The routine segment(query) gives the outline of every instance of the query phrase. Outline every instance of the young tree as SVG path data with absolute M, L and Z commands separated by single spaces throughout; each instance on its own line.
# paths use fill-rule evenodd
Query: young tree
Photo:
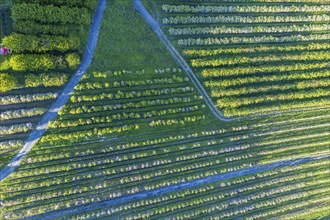
M 14 89 L 17 85 L 17 80 L 13 75 L 6 73 L 0 73 L 0 92 L 4 92 Z
M 71 54 L 66 55 L 66 60 L 69 68 L 72 69 L 73 69 L 77 68 L 80 63 L 80 59 L 79 55 L 75 53 L 71 53 Z

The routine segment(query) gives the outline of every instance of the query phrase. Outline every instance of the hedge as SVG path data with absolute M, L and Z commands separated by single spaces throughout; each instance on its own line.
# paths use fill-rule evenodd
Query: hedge
M 17 82 L 16 78 L 12 75 L 7 73 L 0 73 L 0 92 L 5 92 L 13 89 L 17 86 Z
M 73 69 L 77 67 L 78 59 L 80 59 L 78 55 L 76 54 L 70 54 L 65 56 L 56 56 L 48 54 L 21 54 L 19 55 L 12 55 L 10 58 L 10 64 L 12 69 L 16 71 L 30 71 L 43 70 L 60 69 L 64 69 L 68 68 Z M 69 57 L 74 57 L 74 63 L 71 62 L 73 61 L 68 58 Z
M 69 37 L 58 36 L 44 35 L 40 36 L 32 35 L 27 35 L 14 33 L 8 36 L 7 36 L 2 39 L 2 45 L 6 47 L 11 49 L 16 52 L 20 52 L 29 51 L 34 52 L 59 51 L 64 52 L 72 50 L 77 50 L 80 45 L 80 41 L 79 37 L 75 36 L 67 36 Z
M 21 20 L 32 20 L 47 23 L 55 23 L 66 24 L 70 23 L 75 24 L 83 24 L 88 25 L 91 21 L 91 16 L 89 11 L 85 8 L 72 8 L 64 6 L 59 7 L 51 5 L 47 5 L 45 6 L 37 4 L 29 4 L 24 3 L 20 4 L 16 4 L 12 6 L 12 17 L 14 21 Z
M 69 28 L 68 26 L 52 24 L 52 25 L 45 24 L 41 24 L 33 21 L 26 21 L 22 20 L 18 22 L 16 22 L 13 26 L 13 30 L 16 32 L 27 34 L 45 34 L 60 35 L 67 36 L 69 32 Z
M 62 6 L 62 5 L 70 7 L 86 7 L 91 9 L 95 7 L 97 3 L 97 0 L 15 0 L 15 3 L 31 3 L 45 5 L 51 5 Z
M 39 75 L 31 74 L 29 74 L 25 76 L 25 86 L 28 87 L 34 87 L 43 86 L 47 87 L 56 86 L 61 86 L 65 84 L 68 78 L 67 74 L 63 73 L 43 73 Z

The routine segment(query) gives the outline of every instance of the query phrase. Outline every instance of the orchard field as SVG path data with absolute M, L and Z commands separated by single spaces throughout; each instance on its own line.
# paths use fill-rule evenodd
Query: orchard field
M 131 0 L 108 0 L 106 4 L 93 61 L 55 120 L 49 123 L 47 131 L 33 147 L 14 172 L 0 182 L 0 218 L 9 219 L 325 219 L 329 218 L 330 114 L 328 107 L 329 94 L 329 69 L 328 2 L 320 0 L 283 1 L 253 0 L 199 1 L 143 0 L 144 5 L 159 23 L 174 45 L 189 63 L 216 105 L 226 116 L 245 117 L 227 122 L 216 119 L 206 104 L 205 100 L 183 69 L 177 64 L 137 10 Z M 1 93 L 1 113 L 18 109 L 44 108 L 38 116 L 1 120 L 1 142 L 18 141 L 17 147 L 7 147 L 12 153 L 0 152 L 7 160 L 1 160 L 1 166 L 5 166 L 22 144 L 41 117 L 66 86 L 73 70 L 62 71 L 67 77 L 61 86 L 51 87 L 39 85 L 33 89 L 23 86 Z M 56 44 L 41 51 L 20 49 L 27 45 L 12 44 L 18 49 L 7 57 L 63 54 Z M 69 53 L 81 54 L 88 34 L 72 30 L 74 25 L 68 29 L 79 35 L 80 45 Z M 7 71 L 12 76 L 40 73 L 31 69 L 21 72 L 12 68 Z M 245 19 L 250 22 L 226 23 L 223 19 Z M 284 110 L 285 113 L 254 117 L 258 114 Z M 19 37 L 20 33 L 14 27 L 10 36 Z M 30 4 L 41 5 L 47 1 L 32 0 Z M 69 1 L 53 0 L 57 4 L 70 4 Z M 15 125 L 30 122 L 28 129 Z M 279 38 L 292 41 L 272 42 Z M 301 42 L 305 35 L 311 42 Z M 45 27 L 37 21 L 36 28 Z M 17 5 L 27 1 L 17 0 Z M 88 12 L 95 11 L 95 4 Z M 221 20 L 212 23 L 214 17 Z M 66 7 L 76 7 L 75 3 Z M 202 75 L 207 72 L 214 75 Z
M 330 7 L 327 1 L 296 1 L 248 0 L 212 1 L 158 0 L 159 14 L 159 21 L 165 31 L 171 38 L 191 65 L 209 93 L 217 107 L 224 112 L 224 116 L 233 117 L 290 111 L 300 109 L 325 107 L 329 105 L 329 53 Z

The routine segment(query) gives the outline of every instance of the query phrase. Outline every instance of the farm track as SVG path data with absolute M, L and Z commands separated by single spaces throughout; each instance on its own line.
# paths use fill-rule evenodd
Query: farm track
M 70 208 L 53 211 L 46 213 L 32 216 L 25 219 L 51 219 L 58 218 L 83 212 L 91 211 L 96 209 L 100 209 L 109 206 L 129 202 L 154 196 L 157 196 L 168 193 L 189 188 L 196 187 L 218 181 L 225 180 L 246 175 L 258 173 L 267 171 L 288 166 L 292 166 L 310 162 L 330 158 L 329 154 L 321 157 L 308 157 L 299 159 L 291 160 L 280 161 L 275 163 L 253 167 L 235 171 L 233 171 L 204 178 L 174 185 L 147 191 L 145 191 L 134 194 L 108 200 L 101 201 L 78 206 L 74 208 Z
M 37 127 L 31 134 L 24 145 L 13 159 L 9 163 L 9 164 L 0 171 L 0 181 L 4 180 L 7 177 L 12 173 L 21 162 L 22 160 L 33 147 L 45 132 L 50 122 L 56 119 L 58 113 L 64 106 L 68 100 L 75 87 L 79 82 L 83 75 L 84 75 L 92 60 L 94 52 L 95 51 L 98 39 L 98 35 L 101 24 L 102 19 L 104 10 L 106 5 L 106 0 L 99 0 L 93 19 L 90 30 L 87 46 L 85 51 L 80 65 L 77 69 L 74 75 L 64 89 L 61 94 L 56 100 L 50 109 L 39 123 Z

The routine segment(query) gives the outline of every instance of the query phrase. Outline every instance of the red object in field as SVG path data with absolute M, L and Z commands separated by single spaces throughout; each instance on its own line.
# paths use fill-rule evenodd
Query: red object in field
M 10 51 L 8 48 L 2 47 L 1 46 L 1 50 L 0 51 L 1 51 L 1 55 L 5 55 L 11 52 Z

